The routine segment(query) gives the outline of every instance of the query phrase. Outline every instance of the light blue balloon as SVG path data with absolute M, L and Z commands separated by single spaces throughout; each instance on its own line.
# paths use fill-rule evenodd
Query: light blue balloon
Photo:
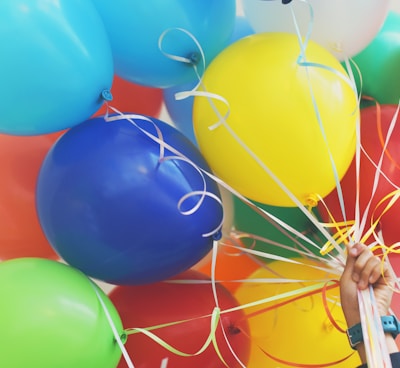
M 255 33 L 247 18 L 244 16 L 238 15 L 236 18 L 235 22 L 235 26 L 232 35 L 231 34 L 230 44 L 233 43 L 242 38 L 253 34 Z
M 139 84 L 162 88 L 189 82 L 195 78 L 193 68 L 188 64 L 168 58 L 163 52 L 182 57 L 199 60 L 199 50 L 195 42 L 186 32 L 190 33 L 199 43 L 204 51 L 206 66 L 228 44 L 234 27 L 236 15 L 236 0 L 148 0 L 144 1 L 120 0 L 116 1 L 104 0 L 93 0 L 104 20 L 110 39 L 113 51 L 116 73 L 123 78 Z M 202 64 L 200 60 L 197 64 L 202 74 Z M 162 41 L 160 50 L 159 43 L 160 37 Z M 165 31 L 165 37 L 161 38 Z
M 193 108 L 194 97 L 192 96 L 186 98 L 178 101 L 175 97 L 176 93 L 186 91 L 190 91 L 196 86 L 197 82 L 191 82 L 182 85 L 174 86 L 164 89 L 163 92 L 164 103 L 168 113 L 172 121 L 177 129 L 181 132 L 188 138 L 197 146 L 197 143 L 194 132 L 192 116 Z
M 0 69 L 0 132 L 15 135 L 36 135 L 59 131 L 77 125 L 91 116 L 103 104 L 102 92 L 111 88 L 113 77 L 113 62 L 111 48 L 102 20 L 91 0 L 3 0 L 0 3 L 0 42 L 1 46 Z

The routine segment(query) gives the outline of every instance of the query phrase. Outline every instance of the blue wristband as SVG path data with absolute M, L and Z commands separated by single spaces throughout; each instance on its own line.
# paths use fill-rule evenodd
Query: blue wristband
M 393 315 L 388 316 L 382 316 L 381 319 L 384 333 L 390 333 L 395 339 L 400 331 L 400 323 L 398 319 Z M 353 349 L 356 349 L 356 346 L 363 341 L 363 336 L 361 324 L 362 323 L 358 323 L 347 330 L 347 334 L 350 344 Z

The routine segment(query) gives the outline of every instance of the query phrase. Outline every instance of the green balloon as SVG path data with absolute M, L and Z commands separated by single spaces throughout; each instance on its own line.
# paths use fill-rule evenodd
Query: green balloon
M 255 250 L 280 256 L 287 258 L 292 258 L 299 257 L 299 253 L 291 249 L 295 249 L 304 250 L 298 243 L 305 247 L 309 251 L 314 254 L 319 255 L 319 251 L 326 239 L 319 231 L 310 219 L 297 207 L 279 207 L 262 204 L 256 202 L 252 202 L 262 209 L 273 215 L 310 239 L 318 247 L 315 247 L 306 241 L 299 238 L 291 232 L 287 230 L 289 236 L 281 231 L 267 220 L 257 213 L 249 206 L 237 198 L 234 198 L 234 226 L 236 230 L 263 238 L 270 241 L 285 245 L 289 250 L 269 243 L 263 240 L 258 240 L 255 242 L 250 238 L 243 238 L 242 241 L 248 247 L 253 246 Z M 318 212 L 312 212 L 317 220 L 319 217 Z M 270 260 L 264 257 L 259 257 L 268 263 Z
M 361 81 L 358 72 L 355 66 L 351 63 L 357 87 L 362 94 L 373 98 L 381 104 L 398 104 L 400 95 L 400 14 L 390 11 L 381 29 L 368 46 L 363 50 L 352 58 L 358 67 L 361 74 Z M 366 107 L 374 103 L 364 99 L 361 103 L 361 107 Z
M 36 258 L 19 258 L 0 263 L 0 367 L 15 368 L 116 368 L 121 356 L 121 351 L 101 303 L 101 298 L 119 334 L 123 335 L 122 323 L 119 314 L 105 293 L 81 272 L 67 265 L 52 260 Z

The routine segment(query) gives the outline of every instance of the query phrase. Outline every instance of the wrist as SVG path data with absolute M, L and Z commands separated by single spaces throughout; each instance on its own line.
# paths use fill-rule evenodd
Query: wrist
M 395 345 L 394 340 L 400 332 L 400 323 L 394 314 L 390 316 L 382 316 L 381 319 L 382 326 L 387 342 L 393 341 Z M 363 342 L 363 335 L 362 326 L 359 322 L 348 328 L 347 333 L 348 338 L 350 344 L 353 349 L 357 349 L 358 345 Z
M 361 322 L 360 313 L 358 309 L 356 310 L 350 310 L 352 311 L 347 310 L 344 314 L 347 326 L 349 328 Z

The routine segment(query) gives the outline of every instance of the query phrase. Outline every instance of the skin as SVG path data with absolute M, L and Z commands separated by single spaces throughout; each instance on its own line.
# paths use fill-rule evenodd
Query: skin
M 356 244 L 348 248 L 348 254 L 344 271 L 340 280 L 340 291 L 342 307 L 347 324 L 350 327 L 360 322 L 360 315 L 358 299 L 358 290 L 364 290 L 372 285 L 379 312 L 381 316 L 388 315 L 393 293 L 392 285 L 394 280 L 386 265 L 382 266 L 381 259 L 373 254 L 369 248 L 361 244 Z M 386 341 L 389 353 L 397 352 L 398 348 L 391 334 L 386 334 Z M 364 343 L 357 344 L 357 350 L 363 364 L 366 363 L 366 355 Z

